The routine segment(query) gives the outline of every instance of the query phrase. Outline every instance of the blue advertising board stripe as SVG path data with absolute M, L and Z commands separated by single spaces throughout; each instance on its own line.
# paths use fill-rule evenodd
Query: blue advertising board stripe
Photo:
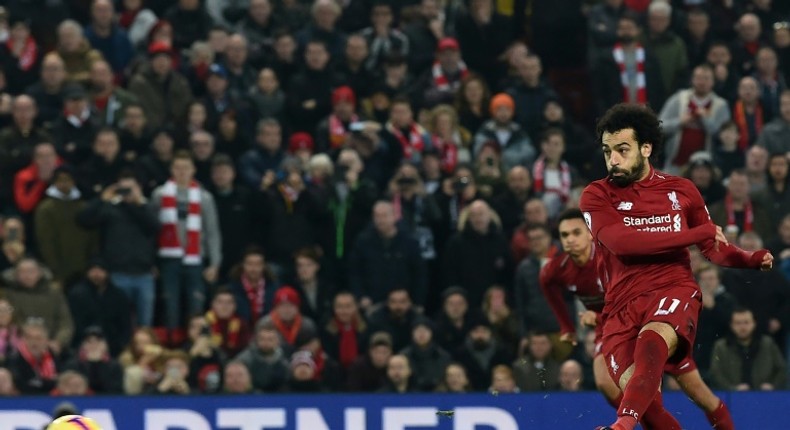
M 145 397 L 95 397 L 77 398 L 21 397 L 0 399 L 0 430 L 40 430 L 48 421 L 48 416 L 58 403 L 68 399 L 102 425 L 104 430 L 208 430 L 219 429 L 264 430 L 274 429 L 297 430 L 516 430 L 542 429 L 569 430 L 589 429 L 613 421 L 614 411 L 598 393 L 552 393 L 504 395 L 477 394 L 463 395 L 427 394 L 393 395 L 288 395 Z M 785 430 L 790 428 L 790 392 L 720 393 L 732 412 L 736 429 Z M 687 430 L 706 430 L 710 428 L 703 413 L 681 393 L 666 393 L 665 404 Z

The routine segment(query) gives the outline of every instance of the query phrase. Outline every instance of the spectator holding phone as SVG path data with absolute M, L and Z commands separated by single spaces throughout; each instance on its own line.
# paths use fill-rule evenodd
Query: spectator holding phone
M 25 254 L 26 250 L 25 243 L 25 227 L 21 219 L 17 217 L 7 217 L 2 224 L 2 231 L 0 231 L 0 238 L 2 238 L 2 244 L 0 248 L 0 271 L 3 271 L 14 266 Z

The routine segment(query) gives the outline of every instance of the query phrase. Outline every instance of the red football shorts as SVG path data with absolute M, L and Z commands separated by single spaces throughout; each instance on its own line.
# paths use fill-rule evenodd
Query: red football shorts
M 595 350 L 593 358 L 594 358 L 602 354 L 603 346 L 603 338 L 604 322 L 600 313 L 598 313 L 597 323 L 594 328 L 595 336 L 594 343 L 595 341 Z
M 639 331 L 650 322 L 663 322 L 673 326 L 679 339 L 676 350 L 665 366 L 665 372 L 675 375 L 686 373 L 696 369 L 696 365 L 692 357 L 698 319 L 701 308 L 701 295 L 696 284 L 681 284 L 670 288 L 643 294 L 635 299 L 617 313 L 608 315 L 604 324 L 603 351 L 608 370 L 614 381 L 618 381 L 621 376 L 634 362 L 634 352 Z

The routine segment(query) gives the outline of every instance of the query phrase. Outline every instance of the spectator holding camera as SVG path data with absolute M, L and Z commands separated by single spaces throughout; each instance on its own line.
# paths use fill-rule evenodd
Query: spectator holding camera
M 398 169 L 389 184 L 389 191 L 399 226 L 412 235 L 419 243 L 423 260 L 428 261 L 435 260 L 437 256 L 434 237 L 432 229 L 438 225 L 441 219 L 441 215 L 435 200 L 427 197 L 424 183 L 416 166 L 408 162 L 404 162 Z
M 441 220 L 439 226 L 435 231 L 436 237 L 436 245 L 439 249 L 443 249 L 445 243 L 450 236 L 456 232 L 459 220 L 459 216 L 463 209 L 476 199 L 480 198 L 472 167 L 466 164 L 459 164 L 456 168 L 452 176 L 445 178 L 442 182 L 441 188 L 435 192 L 433 196 L 440 211 L 441 215 Z
M 160 226 L 155 210 L 149 206 L 135 177 L 129 172 L 125 172 L 118 176 L 118 181 L 103 190 L 99 198 L 93 200 L 77 217 L 78 223 L 85 227 L 99 229 L 100 250 L 112 283 L 126 294 L 134 307 L 137 326 L 150 327 L 153 323 L 155 288 L 154 277 L 156 236 Z

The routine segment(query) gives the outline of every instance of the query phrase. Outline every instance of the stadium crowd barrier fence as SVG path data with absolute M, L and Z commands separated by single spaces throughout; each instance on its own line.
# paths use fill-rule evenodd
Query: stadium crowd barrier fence
M 526 430 L 533 429 L 588 430 L 611 421 L 615 414 L 598 393 L 547 393 L 507 395 L 478 394 L 460 395 L 424 394 L 392 395 L 286 395 L 115 397 L 61 398 L 43 397 L 0 398 L 0 430 L 41 430 L 49 421 L 49 415 L 60 402 L 71 401 L 86 415 L 95 419 L 106 430 L 202 430 L 225 429 L 252 430 L 425 430 Z M 790 430 L 790 391 L 780 392 L 758 392 L 718 393 L 728 403 L 737 429 Z M 681 393 L 669 393 L 665 395 L 665 405 L 681 422 L 685 430 L 711 429 L 702 412 Z

